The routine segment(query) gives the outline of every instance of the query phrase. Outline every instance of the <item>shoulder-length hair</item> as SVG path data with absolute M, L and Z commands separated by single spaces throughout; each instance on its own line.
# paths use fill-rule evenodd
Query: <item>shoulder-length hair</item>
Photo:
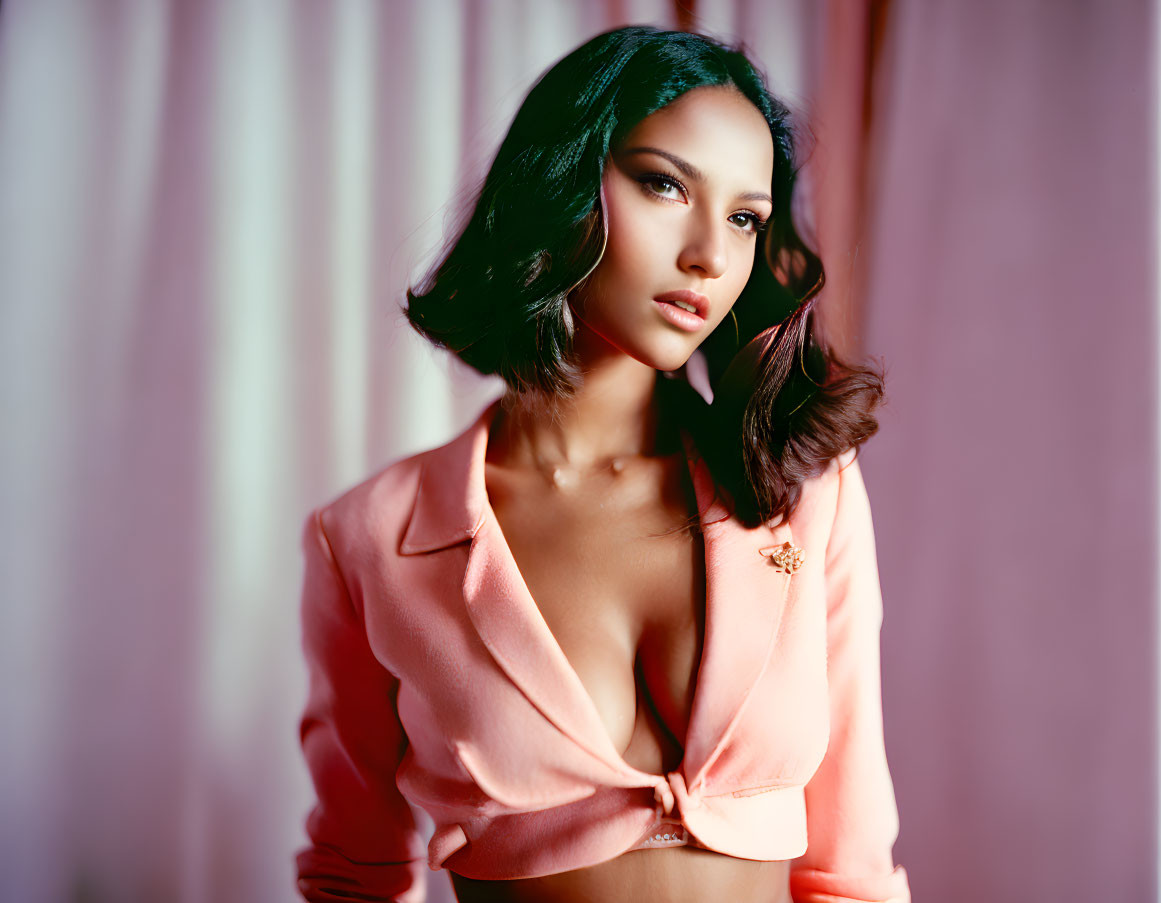
M 632 25 L 597 35 L 549 68 L 528 92 L 487 173 L 470 217 L 420 283 L 407 290 L 406 316 L 417 331 L 482 373 L 502 376 L 512 396 L 559 401 L 573 395 L 581 377 L 572 342 L 575 326 L 566 300 L 601 261 L 607 235 L 600 194 L 605 159 L 642 119 L 698 86 L 734 86 L 759 109 L 769 125 L 774 147 L 773 209 L 750 277 L 729 316 L 701 343 L 713 395 L 709 404 L 683 379 L 657 379 L 658 402 L 663 421 L 686 428 L 738 518 L 750 526 L 793 513 L 803 481 L 822 472 L 833 458 L 868 439 L 879 427 L 872 412 L 884 396 L 881 371 L 842 362 L 816 331 L 812 304 L 826 281 L 821 260 L 803 241 L 792 218 L 792 199 L 799 167 L 789 109 L 771 94 L 761 71 L 745 56 L 744 45 L 730 46 L 700 34 Z

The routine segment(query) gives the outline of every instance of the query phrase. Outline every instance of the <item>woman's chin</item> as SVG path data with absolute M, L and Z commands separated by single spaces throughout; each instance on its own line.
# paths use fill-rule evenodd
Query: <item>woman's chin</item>
M 685 366 L 698 347 L 687 340 L 682 342 L 665 343 L 665 347 L 655 347 L 645 361 L 655 369 L 668 372 L 676 371 Z
M 574 342 L 582 348 L 582 358 L 587 350 L 596 352 L 598 346 L 603 346 L 606 352 L 612 348 L 655 370 L 672 372 L 683 367 L 699 346 L 691 337 L 672 334 L 650 335 L 646 338 L 637 333 L 617 335 L 614 330 L 602 331 L 580 321 L 583 325 Z
M 685 357 L 675 363 L 654 366 L 654 369 L 664 372 L 674 372 L 680 370 L 688 362 L 690 355 L 686 355 Z

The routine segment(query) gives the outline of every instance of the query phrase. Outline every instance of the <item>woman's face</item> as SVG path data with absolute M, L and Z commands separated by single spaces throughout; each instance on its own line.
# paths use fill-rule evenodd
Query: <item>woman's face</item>
M 602 191 L 608 234 L 604 256 L 587 280 L 569 298 L 580 324 L 610 345 L 658 370 L 677 370 L 728 314 L 751 274 L 759 244 L 758 226 L 773 213 L 770 192 L 774 155 L 771 134 L 762 113 L 732 86 L 697 87 L 636 125 L 606 163 Z M 698 312 L 690 313 L 658 298 L 685 291 Z

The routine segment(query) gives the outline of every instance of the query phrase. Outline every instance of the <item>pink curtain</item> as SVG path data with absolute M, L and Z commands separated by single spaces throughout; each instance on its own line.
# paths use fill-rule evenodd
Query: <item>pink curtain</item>
M 863 268 L 864 344 L 888 363 L 890 405 L 865 460 L 883 555 L 885 730 L 903 822 L 896 853 L 908 865 L 916 898 L 946 901 L 1156 900 L 1157 440 L 1156 143 L 1155 8 L 1150 4 L 892 2 L 874 95 Z

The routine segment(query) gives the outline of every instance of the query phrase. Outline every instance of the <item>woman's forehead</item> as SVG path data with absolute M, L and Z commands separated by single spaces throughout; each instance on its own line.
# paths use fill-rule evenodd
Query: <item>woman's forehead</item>
M 764 179 L 768 185 L 774 162 L 773 141 L 768 124 L 760 110 L 733 86 L 706 86 L 693 89 L 637 123 L 628 133 L 614 155 L 621 159 L 658 150 L 680 157 L 699 172 L 714 176 L 733 173 L 740 177 Z

